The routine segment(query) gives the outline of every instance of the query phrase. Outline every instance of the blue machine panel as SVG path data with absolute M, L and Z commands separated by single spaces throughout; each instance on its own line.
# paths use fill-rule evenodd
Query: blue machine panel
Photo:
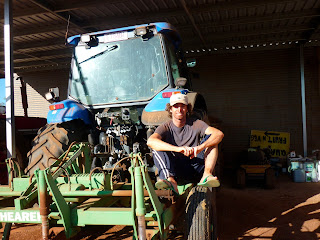
M 49 106 L 63 104 L 64 107 L 60 109 L 52 110 L 49 111 L 47 117 L 47 123 L 60 123 L 69 121 L 77 119 L 81 119 L 83 120 L 85 124 L 92 124 L 92 120 L 91 113 L 83 106 L 79 103 L 75 101 L 68 99 L 51 105 Z

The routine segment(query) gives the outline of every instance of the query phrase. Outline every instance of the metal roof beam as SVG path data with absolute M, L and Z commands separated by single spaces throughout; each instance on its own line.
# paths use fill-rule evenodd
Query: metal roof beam
M 53 38 L 49 40 L 45 40 L 28 42 L 22 42 L 14 44 L 14 49 L 17 49 L 23 52 L 24 51 L 34 49 L 36 50 L 44 48 L 55 47 L 55 46 L 60 47 L 64 46 L 65 48 L 65 41 L 61 37 L 59 38 Z
M 242 24 L 244 25 L 252 23 L 253 24 L 261 22 L 276 21 L 296 18 L 313 17 L 320 16 L 319 10 L 306 10 L 304 11 L 299 11 L 287 13 L 279 14 L 272 14 L 265 16 L 260 16 L 246 17 L 234 19 L 217 21 L 213 22 L 212 21 L 208 22 L 197 23 L 197 26 L 193 27 L 196 29 L 203 28 L 218 27 L 222 27 L 234 25 L 238 25 Z M 126 17 L 104 18 L 99 18 L 94 20 L 90 22 L 84 22 L 82 23 L 78 22 L 79 29 L 84 28 L 94 27 L 102 25 L 106 26 L 116 22 L 118 26 L 137 20 L 137 16 L 134 17 Z M 49 33 L 51 32 L 62 31 L 66 29 L 66 25 L 62 24 L 56 24 L 51 26 L 39 27 L 35 29 L 31 28 L 15 29 L 14 34 L 15 37 L 19 37 L 37 34 Z M 176 28 L 182 31 L 190 29 L 190 25 L 181 25 Z M 157 17 L 156 15 L 163 16 L 162 11 L 157 13 L 153 13 L 148 16 L 143 16 L 147 18 L 152 16 Z M 144 18 L 139 21 L 144 23 Z M 0 36 L 2 36 L 1 32 Z
M 15 69 L 16 72 L 20 75 L 24 74 L 23 73 L 39 71 L 62 70 L 62 69 L 67 70 L 69 70 L 70 66 L 70 63 L 60 63 L 62 64 L 54 65 L 42 65 L 35 67 L 20 67 Z M 1 69 L 0 71 L 0 77 L 1 75 Z
M 208 36 L 208 39 L 217 40 L 221 39 L 222 40 L 230 38 L 235 38 L 239 39 L 241 37 L 254 36 L 269 35 L 282 33 L 293 32 L 302 32 L 313 29 L 314 28 L 307 26 L 309 25 L 295 25 L 291 26 L 281 27 L 267 28 L 263 28 L 255 29 L 244 31 L 220 32 L 222 31 L 211 33 L 205 35 Z M 187 37 L 188 38 L 189 37 L 185 35 L 185 37 Z
M 57 59 L 55 62 L 49 63 L 51 62 L 44 62 L 43 60 L 39 60 L 24 62 L 22 62 L 15 64 L 14 68 L 16 69 L 17 68 L 30 67 L 46 65 L 54 65 L 70 63 L 70 58 L 68 57 L 64 58 Z M 0 64 L 0 69 L 4 69 L 4 64 Z
M 103 0 L 105 1 L 97 0 L 86 0 L 88 1 L 82 0 L 84 1 L 77 1 L 76 3 L 64 2 L 61 4 L 57 4 L 55 7 L 54 11 L 58 13 L 58 12 L 62 12 L 75 10 L 83 8 L 95 7 L 99 7 L 101 5 L 120 3 L 125 3 L 129 1 L 127 0 Z
M 252 23 L 252 24 L 260 22 L 274 21 L 298 18 L 311 17 L 320 16 L 319 10 L 306 10 L 304 11 L 298 11 L 287 13 L 272 14 L 265 16 L 259 16 L 246 17 L 234 19 L 212 22 L 194 23 L 198 25 L 194 27 L 196 29 L 208 27 L 221 27 L 233 25 L 248 24 Z M 77 22 L 78 29 L 82 29 L 86 28 L 95 27 L 102 25 L 110 27 L 116 23 L 117 25 L 113 27 L 121 26 L 129 22 L 138 21 L 138 23 L 145 23 L 145 18 L 158 17 L 167 17 L 175 14 L 174 13 L 160 11 L 156 13 L 150 13 L 144 16 L 144 18 L 136 19 L 141 15 L 137 16 L 131 16 L 103 18 L 99 18 L 86 22 Z M 56 24 L 51 26 L 39 27 L 36 29 L 32 28 L 14 29 L 14 36 L 17 37 L 26 36 L 36 34 L 40 34 L 58 31 L 62 31 L 66 29 L 66 24 Z M 176 27 L 181 31 L 185 30 L 190 29 L 189 25 L 184 25 Z M 183 14 L 183 11 L 179 11 L 180 14 Z
M 64 24 L 53 24 L 55 25 L 45 26 L 41 25 L 36 27 L 36 29 L 34 25 L 33 28 L 28 28 L 24 27 L 20 29 L 14 29 L 13 33 L 15 38 L 32 35 L 40 34 L 44 34 L 48 33 L 66 31 L 66 25 Z M 3 36 L 3 34 L 1 31 L 0 33 L 0 38 L 4 37 Z M 75 30 L 75 28 L 73 28 L 73 33 Z M 80 29 L 78 26 L 77 29 Z M 78 31 L 81 32 L 81 31 L 82 30 Z
M 32 57 L 35 58 L 43 58 L 55 56 L 62 56 L 60 55 L 70 56 L 71 58 L 72 53 L 72 49 L 68 48 L 64 49 L 52 50 L 44 51 L 32 52 Z M 31 55 L 20 51 L 14 51 L 14 61 L 20 60 L 29 59 Z M 0 51 L 0 58 L 3 57 L 3 52 Z
M 31 16 L 44 14 L 48 12 L 43 6 L 47 6 L 48 7 L 55 13 L 60 13 L 67 12 L 78 9 L 98 6 L 104 4 L 108 3 L 106 4 L 123 3 L 128 2 L 128 0 L 110 0 L 106 2 L 107 1 L 95 0 L 93 0 L 89 1 L 78 1 L 74 3 L 75 2 L 66 2 L 58 3 L 54 6 L 50 5 L 45 1 L 38 2 L 45 5 L 41 6 L 41 7 L 37 5 L 35 8 L 29 8 L 20 10 L 16 10 L 16 8 L 13 12 L 13 18 L 16 19 L 25 17 L 29 17 Z M 0 15 L 0 19 L 3 19 L 3 12 L 1 12 Z
M 318 17 L 312 19 L 309 24 L 312 29 L 309 30 L 304 33 L 306 40 L 307 41 L 308 41 L 314 37 L 314 36 L 320 28 L 320 18 L 318 14 Z M 320 12 L 318 9 L 318 13 L 320 14 Z
M 201 28 L 222 27 L 230 26 L 235 25 L 244 25 L 269 22 L 294 19 L 303 18 L 305 18 L 320 17 L 320 12 L 316 9 L 311 9 L 309 10 L 297 11 L 285 13 L 279 13 L 271 14 L 260 16 L 253 16 L 236 18 L 228 19 L 217 21 L 211 21 L 198 23 L 198 24 Z M 190 25 L 182 25 L 176 27 L 180 30 L 185 30 L 190 29 Z
M 205 40 L 202 34 L 193 17 L 193 16 L 189 10 L 189 9 L 186 4 L 185 0 L 180 0 L 180 2 L 191 23 L 193 27 L 200 39 L 204 46 L 206 46 L 207 45 Z
M 286 36 L 277 36 L 277 38 L 274 37 L 276 36 L 270 35 L 266 35 L 262 37 L 260 35 L 252 36 L 248 39 L 243 38 L 243 39 L 226 38 L 222 39 L 215 39 L 211 36 L 208 36 L 208 44 L 209 48 L 213 49 L 214 48 L 225 48 L 229 47 L 230 48 L 234 47 L 237 48 L 238 46 L 243 47 L 243 46 L 258 45 L 263 46 L 264 44 L 267 45 L 281 45 L 291 42 L 291 45 L 292 44 L 298 41 L 301 42 L 301 41 L 305 41 L 305 39 L 302 35 L 302 34 L 297 33 L 299 34 L 293 34 L 290 36 L 284 35 Z M 191 50 L 202 49 L 201 42 L 195 42 L 191 40 L 189 40 L 184 42 L 184 50 Z
M 292 2 L 292 0 L 267 0 L 269 1 L 263 0 L 246 0 L 244 1 L 235 1 L 234 3 L 230 4 L 230 2 L 219 2 L 207 4 L 202 4 L 202 5 L 198 7 L 192 8 L 191 12 L 193 13 L 199 11 L 201 12 L 206 11 L 212 11 L 225 10 L 237 8 L 254 7 L 261 5 L 272 4 L 279 4 L 288 2 Z M 81 8 L 96 7 L 107 4 L 122 3 L 128 2 L 128 0 L 118 0 L 120 1 L 115 0 L 111 0 L 105 1 L 97 0 L 87 1 L 89 0 L 85 1 L 81 1 L 74 3 L 64 3 L 55 7 L 55 12 L 61 12 L 79 9 Z
M 58 13 L 54 11 L 54 7 L 47 2 L 49 1 L 43 0 L 28 0 L 31 2 L 41 8 L 48 12 L 49 12 L 57 17 L 62 20 L 63 20 L 73 26 L 79 28 L 84 32 L 88 31 L 88 29 L 84 29 L 78 25 L 78 23 L 76 19 L 74 19 L 74 16 L 70 16 L 72 15 L 64 12 Z
M 48 12 L 55 13 L 61 13 L 68 12 L 74 10 L 83 8 L 96 7 L 107 4 L 124 3 L 129 1 L 127 0 L 110 0 L 106 1 L 96 0 L 91 0 L 72 2 L 63 2 L 54 6 L 50 5 L 44 0 L 29 0 L 36 4 L 38 8 L 18 10 L 14 12 L 14 18 L 26 17 L 29 16 L 43 14 Z M 293 0 L 248 0 L 244 1 L 236 1 L 231 4 L 228 2 L 219 2 L 206 4 L 202 4 L 189 10 L 193 14 L 207 12 L 226 10 L 238 8 L 255 7 L 262 5 L 273 4 L 279 4 L 288 2 L 292 2 Z M 185 12 L 178 9 L 167 9 L 163 12 L 162 17 L 165 12 L 169 12 L 169 16 L 179 15 L 183 15 Z M 0 13 L 0 19 L 4 17 Z
M 69 57 L 69 61 L 71 61 L 71 56 L 67 55 L 69 54 L 66 54 L 62 55 L 53 55 L 42 57 L 41 58 L 43 64 L 58 64 L 57 61 L 57 60 L 62 58 L 65 59 Z M 25 63 L 32 62 L 32 65 L 35 61 L 39 61 L 40 60 L 39 58 L 31 57 L 23 57 L 25 58 L 15 59 L 14 62 L 15 65 L 19 63 Z M 5 63 L 4 62 L 4 61 L 0 61 L 0 65 Z M 49 61 L 52 60 L 54 61 Z

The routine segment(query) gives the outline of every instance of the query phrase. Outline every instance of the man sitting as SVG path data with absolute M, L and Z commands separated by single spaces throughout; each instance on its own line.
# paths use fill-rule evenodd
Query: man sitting
M 147 142 L 148 146 L 153 149 L 153 157 L 155 164 L 159 171 L 159 176 L 160 180 L 155 184 L 158 189 L 170 188 L 178 193 L 177 182 L 181 182 L 187 180 L 193 182 L 200 179 L 198 185 L 208 187 L 216 187 L 220 186 L 219 180 L 212 175 L 218 156 L 218 144 L 222 141 L 224 134 L 218 129 L 209 126 L 204 122 L 200 120 L 190 118 L 191 109 L 191 104 L 188 103 L 188 99 L 186 95 L 180 93 L 172 95 L 166 109 L 172 119 L 159 126 L 149 138 Z M 206 135 L 207 135 L 201 143 L 200 139 Z

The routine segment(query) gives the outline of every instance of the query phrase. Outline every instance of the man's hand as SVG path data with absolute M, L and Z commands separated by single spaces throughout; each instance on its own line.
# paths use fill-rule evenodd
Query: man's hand
M 179 152 L 183 154 L 191 159 L 195 157 L 197 157 L 197 156 L 202 150 L 200 146 L 193 147 L 189 147 L 183 146 L 184 147 L 179 147 Z
M 192 155 L 193 155 L 194 150 L 193 147 L 192 147 L 182 146 L 184 147 L 179 147 L 178 153 L 179 152 L 188 157 Z
M 197 157 L 198 153 L 202 152 L 199 150 L 199 146 L 195 146 L 197 147 L 193 147 L 193 153 L 190 157 L 191 159 L 195 157 Z

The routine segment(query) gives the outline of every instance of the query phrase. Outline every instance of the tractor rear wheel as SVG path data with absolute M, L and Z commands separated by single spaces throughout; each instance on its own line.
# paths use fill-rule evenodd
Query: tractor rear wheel
M 214 188 L 211 192 L 210 188 L 197 186 L 192 188 L 188 196 L 186 203 L 186 216 L 185 233 L 184 237 L 188 240 L 217 240 L 216 231 L 215 199 Z
M 37 135 L 32 142 L 32 149 L 28 152 L 27 156 L 29 160 L 29 164 L 25 170 L 25 174 L 32 175 L 36 169 L 44 169 L 50 166 L 54 162 L 56 158 L 60 157 L 67 149 L 70 144 L 75 141 L 81 141 L 85 140 L 85 136 L 87 136 L 87 132 L 85 128 L 85 125 L 82 120 L 74 120 L 69 122 L 50 124 L 48 124 L 40 129 L 39 130 Z

